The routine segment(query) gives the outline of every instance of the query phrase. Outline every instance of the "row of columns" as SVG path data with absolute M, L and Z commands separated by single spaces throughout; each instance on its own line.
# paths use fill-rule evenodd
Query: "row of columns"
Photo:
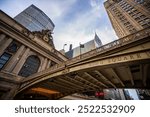
M 12 56 L 5 66 L 4 65 L 3 71 L 10 72 L 8 73 L 13 73 L 17 75 L 21 69 L 25 62 L 28 56 L 32 55 L 35 52 L 32 52 L 30 48 L 26 47 L 25 45 L 21 45 L 15 54 L 12 55 Z M 8 37 L 4 34 L 0 34 L 0 56 L 4 53 L 8 46 L 10 45 L 13 40 L 12 38 Z M 17 84 L 13 84 L 15 85 L 6 93 L 0 98 L 3 99 L 13 99 L 14 95 L 15 96 L 18 86 Z M 43 57 L 39 55 L 40 57 L 38 58 L 44 58 L 39 60 L 41 60 L 41 62 L 38 72 L 41 71 L 42 71 L 50 67 L 51 61 L 50 59 L 46 58 Z
M 18 50 L 14 56 L 13 55 L 9 62 L 9 65 L 8 63 L 4 69 L 9 72 L 11 72 L 17 63 L 19 59 L 19 57 L 22 53 L 25 48 L 25 46 L 23 44 Z
M 15 74 L 18 74 L 21 69 L 27 58 L 30 54 L 31 51 L 30 48 L 27 48 L 23 45 L 21 45 L 21 46 L 17 51 L 11 58 L 4 68 L 3 70 L 8 71 L 6 72 L 11 72 Z M 12 38 L 5 37 L 7 36 L 4 34 L 0 34 L 0 57 L 3 54 L 6 49 L 10 44 L 13 40 Z M 41 62 L 38 72 L 41 71 L 42 71 L 50 67 L 51 62 L 52 61 L 47 58 L 41 57 L 44 59 L 41 59 Z
M 49 60 L 46 58 L 44 58 L 42 62 L 41 70 L 40 68 L 39 71 L 42 71 L 46 69 L 50 68 L 51 64 L 51 60 Z
M 12 72 L 16 74 L 18 74 L 23 65 L 26 60 L 30 50 L 30 48 L 27 48 L 22 56 L 15 67 Z

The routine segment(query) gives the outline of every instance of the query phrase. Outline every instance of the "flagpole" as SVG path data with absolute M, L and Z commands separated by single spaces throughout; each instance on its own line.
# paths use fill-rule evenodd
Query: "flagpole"
M 81 43 L 79 43 L 80 51 L 80 60 L 81 58 Z

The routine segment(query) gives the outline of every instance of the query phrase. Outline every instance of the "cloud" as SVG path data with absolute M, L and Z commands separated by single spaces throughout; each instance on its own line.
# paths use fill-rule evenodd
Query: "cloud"
M 16 16 L 19 13 L 25 9 L 32 4 L 33 4 L 39 8 L 51 18 L 54 20 L 56 20 L 56 18 L 60 17 L 66 13 L 71 5 L 77 0 L 25 0 L 27 1 L 23 0 L 7 0 L 2 4 L 0 4 L 0 7 L 1 9 L 12 17 Z
M 117 37 L 114 31 L 114 30 L 111 29 L 106 26 L 104 29 L 97 29 L 96 32 L 99 36 L 102 41 L 103 44 L 106 44 L 112 42 L 112 41 L 117 39 Z
M 91 38 L 92 40 L 91 33 L 93 33 L 94 26 L 93 28 L 92 23 L 94 23 L 95 18 L 95 14 L 94 14 L 93 10 L 89 11 L 88 11 L 83 14 L 84 13 L 78 13 L 74 19 L 72 19 L 69 23 L 68 21 L 64 27 L 57 27 L 62 29 L 59 29 L 59 31 L 58 33 L 56 28 L 54 37 L 56 45 L 57 45 L 57 41 L 57 40 L 61 40 L 62 42 L 65 41 L 65 43 L 72 44 L 73 44 L 74 47 L 79 46 L 79 42 L 84 43 L 90 40 Z M 58 47 L 61 47 L 64 45 L 59 45 L 55 47 L 57 47 L 57 48 L 62 49 Z
M 63 27 L 59 27 L 58 26 L 59 30 L 58 32 L 57 27 L 54 33 L 54 42 L 56 46 L 57 49 L 62 49 L 63 45 L 63 44 L 67 43 L 68 45 L 73 43 L 73 47 L 78 47 L 80 42 L 83 43 L 87 42 L 93 39 L 94 37 L 95 31 L 99 36 L 103 43 L 104 44 L 105 44 L 114 40 L 117 39 L 113 30 L 110 24 L 110 23 L 108 23 L 106 22 L 110 20 L 105 21 L 105 18 L 102 17 L 106 17 L 106 12 L 103 6 L 102 2 L 99 1 L 101 0 L 90 0 L 91 9 L 87 9 L 84 13 L 82 12 L 78 12 L 75 18 L 68 22 Z M 66 51 L 69 47 L 69 45 L 68 48 L 66 48 Z M 108 24 L 110 25 L 106 25 L 104 24 Z M 59 43 L 60 42 L 62 43 Z
M 100 0 L 90 0 L 90 5 L 93 7 L 99 7 L 101 5 L 102 1 Z
M 38 4 L 36 5 L 40 7 L 39 8 L 43 10 L 47 15 L 55 21 L 56 20 L 61 19 L 61 17 L 63 17 L 66 13 L 67 15 L 68 10 L 69 10 L 76 0 L 50 0 L 52 1 L 46 0 L 42 0 L 42 1 L 40 0 L 40 3 L 39 1 L 34 4 Z
M 73 43 L 73 47 L 79 46 L 79 42 L 84 43 L 93 39 L 94 38 L 95 30 L 101 39 L 104 44 L 110 42 L 116 38 L 114 31 L 113 31 L 109 20 L 103 5 L 103 0 L 87 0 L 86 2 L 83 0 L 29 0 L 10 0 L 4 0 L 6 1 L 1 4 L 0 3 L 0 8 L 5 12 L 12 17 L 16 16 L 19 13 L 32 4 L 36 5 L 39 8 L 44 12 L 51 18 L 55 25 L 54 33 L 53 38 L 54 36 L 54 42 L 55 46 L 58 50 L 62 49 L 64 44 L 67 43 L 68 45 Z M 67 47 L 66 50 L 68 49 Z

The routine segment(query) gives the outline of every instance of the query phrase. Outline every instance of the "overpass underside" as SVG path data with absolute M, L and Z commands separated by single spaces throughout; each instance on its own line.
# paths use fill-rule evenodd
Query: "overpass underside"
M 55 99 L 75 93 L 78 93 L 90 91 L 101 91 L 102 89 L 117 88 L 135 88 L 150 89 L 150 29 L 145 29 L 141 31 L 110 43 L 82 55 L 74 58 L 63 63 L 55 66 L 42 72 L 37 73 L 30 76 L 24 80 L 22 82 L 17 93 L 16 99 L 22 98 L 26 95 L 34 95 L 35 97 L 42 96 L 41 99 L 45 98 L 46 99 Z

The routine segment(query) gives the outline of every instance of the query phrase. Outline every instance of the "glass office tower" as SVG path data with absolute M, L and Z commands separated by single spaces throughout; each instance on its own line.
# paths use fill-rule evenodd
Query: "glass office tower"
M 44 29 L 48 29 L 52 31 L 53 31 L 53 30 L 55 26 L 53 22 L 51 20 L 45 13 L 35 6 L 33 5 L 30 6 L 23 11 L 14 18 L 15 20 L 31 31 L 41 31 L 42 29 L 46 30 Z

